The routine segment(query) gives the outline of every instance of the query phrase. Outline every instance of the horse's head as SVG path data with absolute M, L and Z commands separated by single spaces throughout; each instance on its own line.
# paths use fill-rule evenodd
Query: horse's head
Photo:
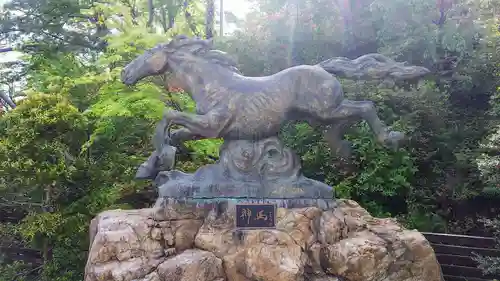
M 160 45 L 148 50 L 147 50 L 141 55 L 136 58 L 125 66 L 121 73 L 121 79 L 124 84 L 128 85 L 132 85 L 136 83 L 140 80 L 146 77 L 150 76 L 159 75 L 166 72 L 168 69 L 167 51 Z
M 170 71 L 174 72 L 185 71 L 185 69 L 179 66 L 187 62 L 211 62 L 227 66 L 236 66 L 222 51 L 212 50 L 212 41 L 198 38 L 189 38 L 183 35 L 179 35 L 166 44 L 160 44 L 146 51 L 127 65 L 123 70 L 121 76 L 122 82 L 128 85 L 133 85 L 145 77 L 159 75 Z

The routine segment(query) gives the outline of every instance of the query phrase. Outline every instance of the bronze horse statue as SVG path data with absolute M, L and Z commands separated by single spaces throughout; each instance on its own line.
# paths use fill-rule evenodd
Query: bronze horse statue
M 166 111 L 158 127 L 154 140 L 156 151 L 144 165 L 153 165 L 164 152 L 165 145 L 179 146 L 183 141 L 207 138 L 221 138 L 225 140 L 250 140 L 261 139 L 277 135 L 283 123 L 287 121 L 305 121 L 314 126 L 322 126 L 326 128 L 324 136 L 333 152 L 345 157 L 350 154 L 351 144 L 342 139 L 345 127 L 363 119 L 368 123 L 376 138 L 381 144 L 395 148 L 404 137 L 402 133 L 390 130 L 379 118 L 372 101 L 354 101 L 345 99 L 341 84 L 333 74 L 354 78 L 404 80 L 419 79 L 430 72 L 426 68 L 399 63 L 379 54 L 369 54 L 354 60 L 343 58 L 334 58 L 315 65 L 301 65 L 288 68 L 270 76 L 258 77 L 248 77 L 241 74 L 233 60 L 224 52 L 213 49 L 211 41 L 179 35 L 166 44 L 157 45 L 132 61 L 122 71 L 121 77 L 123 84 L 132 85 L 146 77 L 170 73 L 175 85 L 189 93 L 196 103 L 196 114 L 171 110 Z M 166 129 L 174 124 L 183 127 L 167 135 Z

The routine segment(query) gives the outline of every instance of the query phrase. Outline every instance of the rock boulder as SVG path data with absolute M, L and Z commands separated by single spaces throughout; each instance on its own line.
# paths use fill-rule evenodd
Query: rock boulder
M 135 210 L 114 210 L 101 213 L 91 223 L 91 243 L 84 281 L 309 281 L 443 281 L 441 271 L 432 248 L 420 232 L 401 227 L 395 220 L 374 218 L 353 200 L 338 200 L 338 207 L 325 211 L 315 207 L 289 209 L 277 208 L 276 229 L 234 230 L 234 205 L 228 204 L 223 211 L 171 204 L 166 207 Z

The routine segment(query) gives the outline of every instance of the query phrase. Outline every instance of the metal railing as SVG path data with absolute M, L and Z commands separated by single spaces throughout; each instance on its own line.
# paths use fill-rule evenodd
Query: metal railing
M 483 256 L 500 257 L 500 249 L 495 247 L 496 244 L 494 239 L 490 237 L 469 236 L 461 235 L 438 233 L 428 233 L 424 232 L 423 234 L 430 243 L 433 248 L 437 258 L 441 266 L 445 281 L 490 281 L 496 279 L 500 279 L 500 275 L 484 275 L 478 267 L 477 262 L 473 259 L 477 253 Z

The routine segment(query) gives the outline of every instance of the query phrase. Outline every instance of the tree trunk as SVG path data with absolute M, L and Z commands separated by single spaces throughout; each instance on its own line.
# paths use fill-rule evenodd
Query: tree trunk
M 162 6 L 160 7 L 161 19 L 161 23 L 163 30 L 164 34 L 165 33 L 170 29 L 167 23 L 167 14 L 166 10 L 164 6 Z
M 288 14 L 292 17 L 293 17 L 291 26 L 289 30 L 289 40 L 287 56 L 287 63 L 288 67 L 290 67 L 294 65 L 295 45 L 296 26 L 297 24 L 299 13 L 299 1 L 301 0 L 296 0 L 294 4 L 296 5 L 291 5 L 287 8 L 289 9 Z
M 149 13 L 148 18 L 147 27 L 151 28 L 153 24 L 154 18 L 154 5 L 153 0 L 148 0 L 148 9 Z
M 215 0 L 206 0 L 206 12 L 205 25 L 206 23 L 205 30 L 206 38 L 208 39 L 213 37 L 214 17 L 215 4 Z
M 199 36 L 199 33 L 197 29 L 196 25 L 193 21 L 193 20 L 192 16 L 188 9 L 189 7 L 189 2 L 188 0 L 184 0 L 183 3 L 184 12 L 185 18 L 188 24 L 188 25 L 195 36 Z
M 45 191 L 45 196 L 43 204 L 43 208 L 42 208 L 44 213 L 51 212 L 53 211 L 51 206 L 52 200 L 51 196 L 53 191 L 53 184 L 49 184 L 51 185 L 48 185 Z M 43 263 L 46 264 L 51 260 L 51 253 L 50 255 L 51 250 L 49 237 L 45 236 L 43 238 L 42 247 Z
M 220 32 L 219 36 L 223 36 L 224 35 L 223 31 L 224 21 L 224 8 L 223 4 L 224 0 L 220 0 L 219 16 L 220 26 Z

